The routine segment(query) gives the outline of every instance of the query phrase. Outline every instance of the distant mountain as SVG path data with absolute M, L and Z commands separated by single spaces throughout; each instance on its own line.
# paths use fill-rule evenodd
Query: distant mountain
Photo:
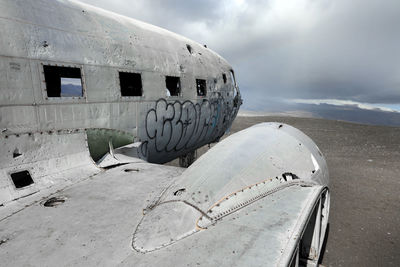
M 82 86 L 78 85 L 68 84 L 62 84 L 61 89 L 61 96 L 64 97 L 78 97 L 82 96 Z
M 267 105 L 268 109 L 264 111 L 254 110 L 241 110 L 239 115 L 250 116 L 257 116 L 262 115 L 273 116 L 275 115 L 295 117 L 312 117 L 346 121 L 365 124 L 392 126 L 400 126 L 400 112 L 395 112 L 385 111 L 378 109 L 363 109 L 353 105 L 340 105 L 320 104 L 278 103 L 280 104 L 274 103 Z
M 350 105 L 339 106 L 335 105 L 323 104 L 297 104 L 301 111 L 302 110 L 310 112 L 316 117 L 339 120 L 361 123 L 368 124 L 377 125 L 396 126 L 400 126 L 400 113 L 398 112 L 383 111 L 379 109 L 373 110 L 362 109 L 356 106 Z

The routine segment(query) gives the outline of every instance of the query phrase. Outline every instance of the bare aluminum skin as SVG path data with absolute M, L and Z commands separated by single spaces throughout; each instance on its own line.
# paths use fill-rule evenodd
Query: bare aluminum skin
M 132 163 L 108 170 L 74 184 L 50 196 L 37 199 L 35 203 L 7 217 L 1 209 L 1 235 L 4 242 L 1 246 L 0 255 L 6 265 L 76 265 L 169 266 L 206 265 L 237 266 L 248 265 L 289 266 L 312 213 L 318 206 L 318 200 L 327 189 L 326 185 L 328 181 L 326 163 L 311 140 L 299 131 L 289 126 L 276 123 L 266 123 L 255 126 L 226 138 L 215 146 L 188 169 L 151 164 L 138 159 Z M 223 200 L 232 205 L 243 203 L 239 208 L 221 211 L 224 215 L 217 217 L 209 224 L 199 224 L 200 218 L 206 214 L 211 218 L 215 214 L 207 212 Z M 278 178 L 272 176 L 283 171 L 297 172 L 300 176 L 284 180 L 281 174 Z M 61 198 L 64 202 L 53 207 L 44 207 L 45 201 L 53 198 Z M 282 153 L 277 146 L 292 150 L 297 149 L 299 154 Z M 275 164 L 271 159 L 281 155 L 287 163 Z M 221 172 L 221 164 L 229 163 L 229 172 Z M 239 151 L 244 148 L 252 152 L 241 158 Z M 329 204 L 324 211 L 325 221 L 328 216 Z M 322 241 L 325 231 L 326 223 L 321 229 Z M 293 165 L 285 160 L 297 161 L 298 165 Z M 264 137 L 261 143 L 255 136 Z M 283 142 L 276 145 L 277 138 Z M 312 155 L 316 158 L 316 162 L 310 159 Z M 200 174 L 192 178 L 193 173 Z M 263 184 L 267 188 L 258 188 Z
M 260 124 L 226 138 L 186 169 L 148 163 L 163 163 L 219 139 L 232 124 L 242 101 L 234 79 L 229 79 L 232 68 L 224 59 L 209 49 L 186 38 L 157 27 L 74 1 L 18 1 L 0 0 L 0 69 L 3 74 L 0 80 L 0 256 L 3 265 L 12 266 L 30 265 L 35 266 L 69 265 L 178 266 L 207 265 L 236 266 L 288 266 L 298 262 L 300 240 L 308 236 L 316 240 L 310 247 L 308 266 L 317 266 L 329 212 L 328 171 L 324 157 L 312 140 L 293 127 L 277 123 Z M 83 97 L 48 97 L 43 71 L 44 64 L 81 68 Z M 131 145 L 114 150 L 110 143 L 110 151 L 97 166 L 90 157 L 86 129 L 104 129 L 129 133 L 135 137 Z M 144 95 L 139 97 L 121 97 L 118 72 L 139 72 L 142 76 Z M 176 76 L 181 78 L 181 95 L 173 97 L 165 95 L 165 76 Z M 34 183 L 18 189 L 10 177 L 12 173 L 28 170 Z M 207 81 L 207 96 L 197 96 L 195 81 L 198 77 Z M 307 235 L 307 225 L 315 222 L 317 235 Z M 107 170 L 103 168 L 116 164 L 125 165 Z M 229 78 L 225 83 L 223 73 Z
M 232 67 L 221 57 L 209 49 L 191 40 L 157 27 L 74 1 L 17 1 L 1 0 L 0 19 L 0 70 L 3 74 L 0 80 L 0 141 L 2 146 L 0 176 L 0 205 L 48 187 L 46 175 L 76 169 L 76 164 L 68 159 L 80 152 L 86 129 L 107 129 L 126 132 L 135 137 L 133 141 L 141 143 L 137 156 L 150 162 L 164 163 L 206 144 L 217 141 L 231 125 L 238 111 L 241 101 L 235 81 L 229 78 Z M 43 67 L 45 65 L 81 68 L 83 91 L 83 97 L 48 97 Z M 121 96 L 118 72 L 133 72 L 141 74 L 144 95 L 136 97 Z M 35 184 L 31 187 L 16 192 L 8 175 L 22 169 L 30 171 Z M 166 75 L 180 77 L 181 91 L 180 96 L 167 96 L 165 92 L 165 79 Z M 207 85 L 207 96 L 198 96 L 196 90 L 196 78 L 206 79 Z M 79 142 L 68 133 L 84 132 Z M 14 159 L 12 151 L 18 151 L 22 156 Z M 40 162 L 45 162 L 46 166 L 38 173 Z M 62 147 L 68 143 L 68 150 Z M 228 78 L 224 82 L 223 73 Z M 99 172 L 93 169 L 92 174 Z

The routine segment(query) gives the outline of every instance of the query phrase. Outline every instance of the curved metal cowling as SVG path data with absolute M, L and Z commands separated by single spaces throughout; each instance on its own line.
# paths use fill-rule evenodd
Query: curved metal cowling
M 322 154 L 314 142 L 302 132 L 288 125 L 277 123 L 263 123 L 254 126 L 230 136 L 214 147 L 191 166 L 170 186 L 144 210 L 144 217 L 137 227 L 134 235 L 133 248 L 142 252 L 147 252 L 164 247 L 192 234 L 216 224 L 220 219 L 280 190 L 292 186 L 310 186 L 327 187 L 329 182 L 329 176 L 326 162 Z

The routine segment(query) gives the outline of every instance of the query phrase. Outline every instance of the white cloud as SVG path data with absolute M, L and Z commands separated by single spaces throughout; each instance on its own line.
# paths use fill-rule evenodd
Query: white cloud
M 379 110 L 389 112 L 400 112 L 400 104 L 398 105 L 376 104 L 362 103 L 354 101 L 349 100 L 327 99 L 292 99 L 290 100 L 286 101 L 290 103 L 307 104 L 316 104 L 314 105 L 327 104 L 337 106 L 353 106 L 357 107 L 361 109 L 370 110 Z

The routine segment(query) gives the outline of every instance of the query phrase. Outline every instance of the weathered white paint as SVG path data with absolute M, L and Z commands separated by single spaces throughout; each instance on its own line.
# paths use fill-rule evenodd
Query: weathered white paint
M 145 161 L 164 162 L 211 142 L 217 141 L 231 125 L 242 102 L 233 78 L 223 82 L 222 73 L 230 76 L 231 66 L 222 58 L 207 48 L 188 39 L 162 29 L 77 2 L 62 0 L 54 1 L 0 0 L 0 71 L 4 74 L 0 79 L 0 255 L 4 265 L 122 265 L 133 266 L 178 265 L 247 265 L 256 266 L 268 264 L 286 266 L 291 262 L 313 212 L 325 218 L 316 229 L 321 230 L 320 240 L 325 233 L 329 207 L 327 166 L 322 154 L 312 140 L 293 127 L 276 123 L 260 124 L 231 136 L 217 145 L 186 170 L 151 164 Z M 129 163 L 103 172 L 92 162 L 88 151 L 85 128 L 104 128 L 131 133 L 137 142 L 109 153 L 101 161 L 102 166 Z M 81 68 L 83 97 L 48 98 L 42 65 L 60 65 Z M 140 97 L 121 97 L 118 71 L 141 73 L 144 95 Z M 32 185 L 19 189 L 14 188 L 9 173 L 28 169 L 34 181 Z M 181 77 L 181 96 L 165 96 L 165 75 Z M 200 97 L 196 95 L 195 78 L 207 80 L 207 97 Z M 54 207 L 44 208 L 43 201 L 54 196 L 60 196 L 66 202 Z M 317 236 L 312 256 L 319 257 L 320 243 Z M 321 198 L 327 202 L 323 211 Z
M 145 210 L 144 220 L 139 224 L 134 237 L 133 247 L 139 251 L 144 252 L 152 251 L 176 242 L 199 230 L 208 228 L 223 218 L 278 191 L 291 187 L 307 186 L 324 188 L 328 186 L 329 176 L 325 160 L 318 148 L 312 140 L 300 131 L 288 125 L 277 123 L 262 123 L 232 135 L 212 148 L 192 165 L 165 190 L 160 197 L 152 201 Z M 319 168 L 314 167 L 313 156 Z M 282 204 L 284 211 L 287 204 Z
M 222 73 L 229 74 L 231 67 L 224 59 L 209 49 L 191 40 L 160 28 L 74 1 L 52 1 L 48 0 L 30 1 L 16 1 L 2 0 L 0 12 L 0 65 L 1 73 L 5 73 L 0 82 L 0 127 L 7 130 L 7 134 L 66 129 L 97 128 L 117 129 L 135 134 L 138 140 L 150 143 L 147 147 L 148 151 L 143 157 L 156 162 L 169 160 L 219 138 L 230 125 L 236 115 L 239 105 L 234 106 L 234 83 L 229 79 L 224 83 Z M 174 107 L 186 109 L 185 101 L 198 105 L 198 109 L 189 110 L 189 118 L 196 127 L 202 129 L 204 123 L 208 124 L 214 112 L 218 118 L 213 134 L 198 138 L 198 142 L 172 153 L 166 147 L 164 153 L 154 153 L 154 141 L 148 136 L 145 125 L 148 112 L 156 106 L 156 101 L 165 98 L 169 104 L 178 101 L 182 105 Z M 83 97 L 74 97 L 48 98 L 43 70 L 43 65 L 55 65 L 81 68 L 84 93 Z M 142 97 L 121 97 L 118 71 L 141 73 L 144 93 Z M 177 76 L 181 78 L 181 97 L 165 96 L 165 75 Z M 207 79 L 207 97 L 197 97 L 195 78 Z M 180 118 L 175 110 L 175 117 L 166 110 L 161 114 L 158 109 L 156 116 L 177 122 Z M 182 138 L 177 131 L 160 142 Z M 218 101 L 217 108 L 210 108 L 208 103 Z M 207 121 L 202 121 L 199 111 L 207 116 Z M 151 121 L 147 126 L 155 125 L 161 122 Z M 187 45 L 191 45 L 192 53 L 188 52 Z
M 134 163 L 109 170 L 55 194 L 54 196 L 63 196 L 67 198 L 65 203 L 53 208 L 46 208 L 38 203 L 0 222 L 0 239 L 8 240 L 1 245 L 0 256 L 5 266 L 21 266 L 25 265 L 38 266 L 68 265 L 141 266 L 210 266 L 276 266 L 290 260 L 292 248 L 299 242 L 301 231 L 321 191 L 321 187 L 290 187 L 275 193 L 226 217 L 208 229 L 195 233 L 169 246 L 144 254 L 131 248 L 132 237 L 136 226 L 143 219 L 142 210 L 153 199 L 181 173 L 183 169 L 144 163 Z M 124 169 L 138 169 L 138 171 L 125 172 Z
M 11 135 L 6 138 L 0 138 L 0 145 L 2 153 L 0 153 L 0 204 L 4 206 L 0 208 L 0 214 L 7 215 L 31 203 L 41 197 L 66 186 L 80 181 L 100 172 L 99 168 L 95 166 L 89 154 L 86 139 L 86 133 L 83 131 L 73 132 L 68 133 L 62 132 L 47 132 L 28 134 Z M 23 188 L 17 189 L 11 179 L 10 174 L 24 170 L 29 171 L 34 183 Z M 13 155 L 16 148 L 20 155 L 14 158 Z
M 31 194 L 33 189 L 15 191 L 9 176 L 10 167 L 14 166 L 31 170 L 36 190 L 43 188 L 37 181 L 50 173 L 55 174 L 64 170 L 80 167 L 78 162 L 89 162 L 90 158 L 77 157 L 74 149 L 65 149 L 62 145 L 86 147 L 83 141 L 79 143 L 70 133 L 81 132 L 87 128 L 102 128 L 131 133 L 142 145 L 139 156 L 143 159 L 153 162 L 166 162 L 208 143 L 218 140 L 230 126 L 237 113 L 240 103 L 240 95 L 234 96 L 235 84 L 229 80 L 225 84 L 221 75 L 230 73 L 231 66 L 221 57 L 209 49 L 191 40 L 157 27 L 74 1 L 58 1 L 48 0 L 28 1 L 0 0 L 0 73 L 0 142 L 5 145 L 0 150 L 3 160 L 0 169 L 0 204 Z M 43 65 L 74 67 L 81 69 L 83 90 L 83 97 L 47 97 Z M 134 72 L 142 74 L 143 97 L 121 97 L 119 72 Z M 165 96 L 165 75 L 179 76 L 181 80 L 181 96 Z M 196 91 L 196 78 L 207 79 L 207 97 L 198 97 Z M 20 160 L 10 157 L 15 149 L 23 149 L 22 159 L 29 165 L 21 165 Z M 49 162 L 63 150 L 57 164 Z M 50 133 L 47 138 L 36 138 L 42 133 Z M 42 164 L 48 164 L 44 171 Z M 193 50 L 188 52 L 187 45 Z

